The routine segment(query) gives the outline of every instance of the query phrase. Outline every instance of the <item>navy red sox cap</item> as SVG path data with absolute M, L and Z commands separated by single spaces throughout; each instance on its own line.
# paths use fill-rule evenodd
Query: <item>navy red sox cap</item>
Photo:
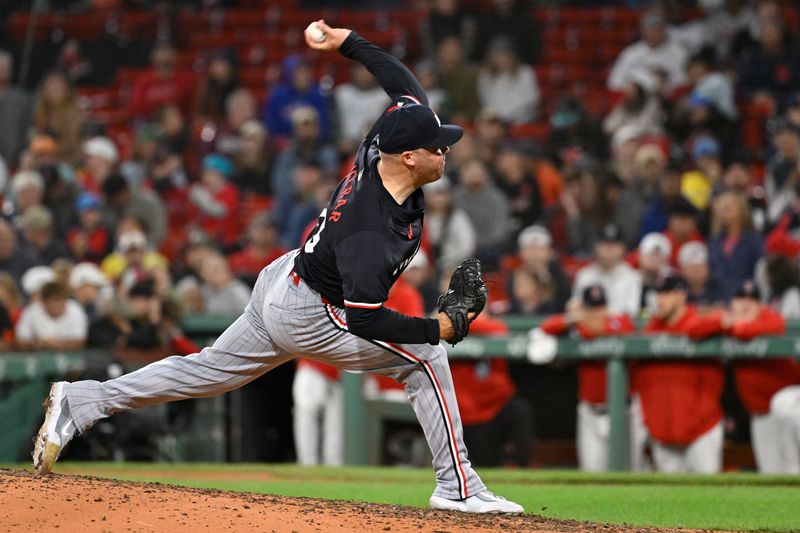
M 655 286 L 655 291 L 659 293 L 677 291 L 686 291 L 688 286 L 683 277 L 675 273 L 669 273 L 657 279 Z
M 607 300 L 605 292 L 602 286 L 597 284 L 593 285 L 590 285 L 585 288 L 582 293 L 582 301 L 584 306 L 590 308 L 602 307 L 607 305 Z
M 427 106 L 419 104 L 413 104 L 399 103 L 388 110 L 382 121 L 378 134 L 378 147 L 382 152 L 395 154 L 425 148 L 437 149 L 455 144 L 463 135 L 463 129 L 455 125 L 443 124 L 433 110 Z

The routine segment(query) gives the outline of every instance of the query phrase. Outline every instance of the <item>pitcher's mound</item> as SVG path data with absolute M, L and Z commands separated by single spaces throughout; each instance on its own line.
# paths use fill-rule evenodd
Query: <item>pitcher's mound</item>
M 203 489 L 193 489 L 161 484 L 125 482 L 81 476 L 53 475 L 37 477 L 26 471 L 0 469 L 0 529 L 22 533 L 60 532 L 64 533 L 117 532 L 148 532 L 161 531 L 173 533 L 234 532 L 319 532 L 344 531 L 360 533 L 390 531 L 398 532 L 525 531 L 543 532 L 612 531 L 642 531 L 642 529 L 549 519 L 531 515 L 517 516 L 478 516 L 398 506 L 303 498 L 296 498 Z

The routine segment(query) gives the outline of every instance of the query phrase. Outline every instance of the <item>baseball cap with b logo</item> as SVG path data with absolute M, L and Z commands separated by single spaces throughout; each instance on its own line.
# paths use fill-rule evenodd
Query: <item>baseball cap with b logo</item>
M 401 102 L 388 110 L 382 119 L 377 138 L 378 147 L 383 152 L 393 154 L 425 148 L 437 149 L 455 144 L 463 135 L 463 129 L 459 126 L 447 124 L 443 125 L 433 110 L 427 106 L 419 104 L 408 104 Z

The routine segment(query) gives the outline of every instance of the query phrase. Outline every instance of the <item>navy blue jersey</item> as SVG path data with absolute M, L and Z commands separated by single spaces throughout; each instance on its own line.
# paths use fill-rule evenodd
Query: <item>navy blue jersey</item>
M 377 170 L 380 155 L 375 138 L 384 113 L 360 145 L 352 171 L 339 183 L 325 209 L 321 212 L 317 225 L 304 244 L 295 262 L 296 273 L 331 303 L 346 309 L 349 331 L 371 339 L 407 343 L 439 343 L 438 320 L 406 317 L 383 307 L 390 289 L 419 249 L 423 230 L 424 196 L 419 188 L 400 206 L 383 185 Z M 421 86 L 408 69 L 392 56 L 352 32 L 340 48 L 341 53 L 362 63 L 373 73 L 392 100 L 388 113 L 395 107 L 414 103 L 429 104 Z

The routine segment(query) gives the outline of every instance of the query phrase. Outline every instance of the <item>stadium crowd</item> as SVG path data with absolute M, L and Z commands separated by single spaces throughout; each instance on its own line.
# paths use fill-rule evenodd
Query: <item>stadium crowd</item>
M 431 314 L 443 282 L 463 259 L 477 255 L 492 282 L 488 314 L 477 323 L 478 333 L 504 333 L 498 314 L 553 315 L 542 327 L 551 335 L 574 333 L 585 338 L 631 332 L 635 319 L 649 320 L 647 332 L 668 331 L 700 338 L 720 332 L 743 338 L 784 332 L 784 320 L 800 320 L 800 34 L 786 24 L 788 9 L 776 0 L 699 1 L 688 20 L 675 20 L 675 2 L 640 2 L 638 36 L 607 66 L 606 88 L 587 99 L 578 80 L 559 94 L 545 94 L 537 73 L 552 67 L 544 62 L 541 22 L 527 4 L 512 0 L 493 0 L 477 11 L 454 0 L 435 0 L 419 14 L 418 57 L 408 57 L 441 119 L 464 124 L 468 133 L 449 152 L 445 177 L 425 188 L 427 206 L 424 247 L 399 284 L 398 308 L 413 300 L 410 313 Z M 135 75 L 120 109 L 134 141 L 124 145 L 81 107 L 81 89 L 116 62 L 92 62 L 76 40 L 66 40 L 55 62 L 32 93 L 14 82 L 20 58 L 0 50 L 0 344 L 4 350 L 64 350 L 88 347 L 113 349 L 117 355 L 191 353 L 198 349 L 180 330 L 181 313 L 235 315 L 242 311 L 259 270 L 286 251 L 300 246 L 338 179 L 346 174 L 362 134 L 390 102 L 366 68 L 353 64 L 337 83 L 321 75 L 314 58 L 300 52 L 286 56 L 261 93 L 242 81 L 237 53 L 221 48 L 203 57 L 201 71 L 182 68 L 180 39 L 154 41 L 149 68 Z M 723 370 L 719 361 L 658 362 L 632 367 L 640 430 L 652 438 L 655 465 L 662 470 L 716 471 L 721 468 Z M 471 449 L 482 455 L 481 442 L 524 417 L 505 363 L 453 363 L 456 382 Z M 784 421 L 770 419 L 770 398 L 781 388 L 800 384 L 800 366 L 790 359 L 737 366 L 737 388 L 753 421 L 753 433 L 775 442 Z M 601 435 L 606 418 L 603 369 L 587 363 L 579 368 L 579 433 Z M 488 450 L 485 462 L 527 464 L 524 435 L 511 458 Z M 605 468 L 601 444 L 578 452 L 584 468 Z M 761 471 L 800 471 L 793 463 L 756 454 Z M 330 401 L 323 396 L 308 407 L 312 416 Z M 598 98 L 610 104 L 602 115 L 589 108 Z M 544 125 L 546 135 L 528 134 L 530 125 Z M 326 380 L 336 381 L 336 374 L 318 369 Z M 475 393 L 488 383 L 496 394 Z

